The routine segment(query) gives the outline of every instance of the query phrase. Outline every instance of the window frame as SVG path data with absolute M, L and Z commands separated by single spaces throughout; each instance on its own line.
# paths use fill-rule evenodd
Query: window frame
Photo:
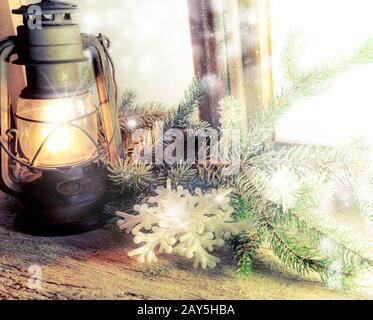
M 200 108 L 200 114 L 202 119 L 212 124 L 215 128 L 219 126 L 219 101 L 225 96 L 230 95 L 240 99 L 245 108 L 243 116 L 242 129 L 247 128 L 250 120 L 254 114 L 268 106 L 273 95 L 273 82 L 270 58 L 272 53 L 270 15 L 270 0 L 188 0 L 193 51 L 194 55 L 195 73 L 201 77 L 212 76 L 217 80 L 214 88 L 209 88 L 207 96 Z

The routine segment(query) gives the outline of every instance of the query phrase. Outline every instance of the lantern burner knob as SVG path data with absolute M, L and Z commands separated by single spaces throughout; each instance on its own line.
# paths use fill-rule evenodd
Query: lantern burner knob
M 82 189 L 82 185 L 79 182 L 75 181 L 65 181 L 58 183 L 56 189 L 59 194 L 67 198 L 72 198 L 77 196 L 81 193 Z

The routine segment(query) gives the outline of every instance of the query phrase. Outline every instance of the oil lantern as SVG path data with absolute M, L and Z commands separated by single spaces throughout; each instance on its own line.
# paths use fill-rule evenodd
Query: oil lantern
M 123 150 L 117 114 L 117 92 L 114 66 L 108 50 L 109 40 L 102 35 L 94 36 L 80 33 L 79 25 L 74 23 L 73 15 L 78 9 L 78 5 L 52 0 L 45 0 L 31 6 L 23 6 L 13 11 L 14 14 L 23 16 L 23 24 L 17 28 L 17 35 L 0 41 L 0 113 L 1 177 L 0 186 L 3 191 L 17 198 L 17 210 L 16 226 L 22 231 L 33 234 L 50 236 L 72 234 L 91 230 L 105 223 L 103 208 L 108 199 L 106 175 L 102 165 L 104 161 L 115 162 L 123 156 Z M 11 105 L 9 95 L 8 69 L 10 63 L 24 66 L 27 86 L 20 93 L 17 105 Z M 81 76 L 82 63 L 90 63 L 98 90 L 91 94 Z

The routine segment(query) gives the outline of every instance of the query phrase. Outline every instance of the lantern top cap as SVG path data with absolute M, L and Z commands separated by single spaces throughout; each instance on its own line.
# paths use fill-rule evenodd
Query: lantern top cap
M 22 15 L 26 15 L 30 14 L 30 9 L 34 6 L 36 6 L 40 8 L 42 14 L 50 15 L 53 14 L 64 14 L 73 13 L 79 10 L 79 6 L 78 5 L 66 2 L 62 2 L 57 0 L 42 0 L 41 2 L 33 4 L 28 5 L 24 5 L 17 9 L 12 10 L 12 13 L 15 14 Z

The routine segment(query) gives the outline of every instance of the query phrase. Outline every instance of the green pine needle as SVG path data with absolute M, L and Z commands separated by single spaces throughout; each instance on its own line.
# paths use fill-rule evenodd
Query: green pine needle
M 150 165 L 138 163 L 132 163 L 131 160 L 120 160 L 117 164 L 109 166 L 109 177 L 112 182 L 114 186 L 119 187 L 122 191 L 131 190 L 137 192 L 141 192 L 152 187 L 152 186 L 156 184 L 156 179 L 153 175 L 152 168 Z

